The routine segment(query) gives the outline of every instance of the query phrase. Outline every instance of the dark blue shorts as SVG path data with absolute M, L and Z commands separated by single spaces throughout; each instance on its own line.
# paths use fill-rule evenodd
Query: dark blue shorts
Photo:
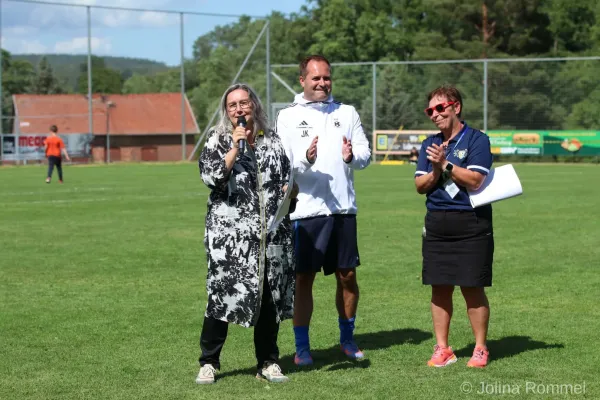
M 303 219 L 294 221 L 294 232 L 297 273 L 319 272 L 323 266 L 324 275 L 331 275 L 338 269 L 351 269 L 360 265 L 357 241 L 357 230 L 356 215 L 330 215 Z

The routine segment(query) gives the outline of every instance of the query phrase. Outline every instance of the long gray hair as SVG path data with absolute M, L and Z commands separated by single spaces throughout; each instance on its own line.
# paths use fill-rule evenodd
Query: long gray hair
M 249 94 L 249 98 L 253 105 L 252 109 L 253 129 L 253 133 L 256 137 L 257 133 L 262 130 L 265 135 L 268 134 L 269 128 L 268 117 L 255 91 L 248 85 L 244 83 L 238 83 L 229 87 L 224 93 L 220 102 L 220 119 L 214 128 L 220 132 L 232 132 L 232 123 L 229 117 L 227 109 L 227 96 L 232 92 L 239 89 L 245 90 Z

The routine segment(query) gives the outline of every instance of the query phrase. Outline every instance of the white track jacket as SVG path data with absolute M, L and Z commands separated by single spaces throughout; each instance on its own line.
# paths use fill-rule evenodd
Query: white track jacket
M 354 170 L 363 169 L 369 165 L 371 157 L 371 151 L 358 114 L 354 107 L 333 101 L 332 97 L 323 102 L 308 102 L 301 93 L 296 96 L 293 104 L 280 111 L 277 117 L 276 128 L 292 163 L 294 171 L 294 178 L 299 187 L 298 201 L 295 212 L 290 215 L 291 220 L 336 214 L 357 214 L 357 209 L 354 184 Z M 352 142 L 353 158 L 350 163 L 345 163 L 342 154 L 343 136 Z M 306 157 L 306 152 L 315 136 L 318 136 L 317 157 L 314 164 L 310 164 Z

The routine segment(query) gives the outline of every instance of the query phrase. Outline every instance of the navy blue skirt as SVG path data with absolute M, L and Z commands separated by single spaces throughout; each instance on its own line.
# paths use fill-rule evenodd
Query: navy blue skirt
M 470 210 L 452 210 L 440 211 L 428 210 L 425 219 L 425 228 L 423 232 L 422 248 L 423 262 L 422 277 L 424 285 L 448 285 L 466 287 L 485 287 L 492 286 L 492 270 L 494 247 L 492 212 L 491 206 Z

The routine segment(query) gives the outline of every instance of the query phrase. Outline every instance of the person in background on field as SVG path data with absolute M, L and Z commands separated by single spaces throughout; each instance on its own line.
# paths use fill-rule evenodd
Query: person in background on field
M 357 240 L 357 206 L 355 194 L 354 171 L 366 168 L 371 161 L 371 152 L 359 116 L 354 107 L 335 101 L 331 95 L 332 83 L 330 63 L 324 56 L 312 55 L 300 62 L 299 80 L 304 92 L 296 96 L 292 105 L 280 111 L 277 120 L 277 132 L 292 153 L 295 177 L 300 190 L 295 212 L 290 215 L 294 223 L 294 233 L 296 253 L 296 289 L 293 318 L 296 350 L 294 361 L 296 365 L 305 366 L 313 363 L 309 339 L 309 327 L 313 309 L 313 285 L 316 274 L 323 268 L 324 275 L 334 275 L 336 279 L 336 304 L 340 334 L 339 341 L 342 352 L 351 360 L 359 360 L 365 357 L 357 345 L 353 336 L 359 295 L 356 270 L 360 263 Z
M 197 384 L 212 384 L 220 367 L 220 354 L 226 339 L 229 322 L 254 329 L 254 347 L 257 364 L 257 378 L 271 382 L 284 382 L 288 380 L 278 364 L 279 352 L 277 341 L 280 322 L 292 317 L 295 285 L 291 222 L 288 215 L 274 231 L 267 231 L 276 215 L 279 205 L 283 200 L 291 170 L 291 164 L 279 136 L 269 128 L 266 113 L 255 91 L 245 84 L 234 84 L 225 91 L 220 102 L 221 121 L 210 131 L 199 160 L 200 177 L 210 190 L 206 216 L 204 241 L 208 263 L 206 286 L 208 298 L 200 340 L 201 355 L 199 361 L 201 367 L 196 379 Z M 297 195 L 297 188 L 292 188 L 291 199 Z M 245 152 L 239 144 L 245 142 Z
M 57 136 L 58 129 L 55 124 L 50 127 L 50 134 L 45 141 L 45 154 L 48 160 L 48 167 L 46 183 L 50 184 L 54 167 L 56 166 L 59 178 L 59 183 L 63 184 L 62 157 L 63 153 L 66 160 L 70 162 L 70 158 L 64 144 L 63 140 Z
M 463 102 L 460 92 L 452 86 L 443 86 L 432 91 L 427 97 L 428 105 L 424 112 L 441 131 L 423 141 L 415 174 L 416 191 L 427 195 L 426 205 L 427 211 L 423 232 L 422 247 L 423 264 L 422 269 L 423 284 L 432 286 L 431 309 L 434 330 L 437 342 L 428 365 L 434 367 L 443 367 L 456 362 L 457 358 L 448 344 L 449 329 L 453 311 L 453 293 L 455 286 L 459 286 L 466 303 L 468 315 L 475 338 L 475 349 L 466 366 L 482 368 L 487 365 L 489 354 L 486 343 L 490 312 L 489 304 L 484 288 L 492 285 L 492 270 L 494 243 L 491 204 L 474 209 L 471 205 L 467 190 L 476 190 L 481 186 L 489 172 L 492 164 L 492 157 L 489 138 L 482 132 L 467 125 L 461 118 Z
M 409 163 L 415 165 L 416 165 L 418 160 L 419 152 L 416 148 L 417 147 L 413 147 L 410 151 L 409 159 Z

